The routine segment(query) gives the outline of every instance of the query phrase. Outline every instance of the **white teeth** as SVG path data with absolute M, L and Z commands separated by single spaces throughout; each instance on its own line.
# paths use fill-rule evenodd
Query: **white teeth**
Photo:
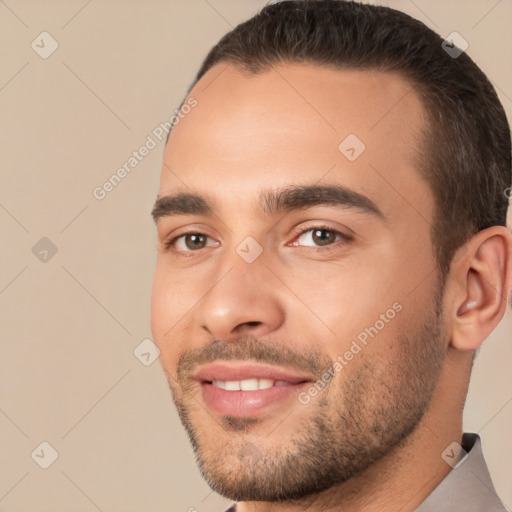
M 259 379 L 259 389 L 266 389 L 271 388 L 274 384 L 273 380 L 269 379 Z
M 249 391 L 258 390 L 259 388 L 259 384 L 258 379 L 246 379 L 248 380 L 244 380 L 240 381 L 240 389 L 244 391 Z
M 240 381 L 226 381 L 225 384 L 225 389 L 229 391 L 241 390 L 240 389 Z
M 251 391 L 272 388 L 270 387 L 277 386 L 281 386 L 290 385 L 290 383 L 283 381 L 275 381 L 275 382 L 271 379 L 259 379 L 253 378 L 239 381 L 224 381 L 216 380 L 212 381 L 213 386 L 230 391 L 236 391 L 240 390 L 247 391 Z

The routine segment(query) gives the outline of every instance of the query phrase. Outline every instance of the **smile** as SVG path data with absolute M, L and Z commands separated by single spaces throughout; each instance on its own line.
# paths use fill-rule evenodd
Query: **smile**
M 298 403 L 292 399 L 306 386 L 314 380 L 314 376 L 309 374 L 302 374 L 290 369 L 255 363 L 238 361 L 230 362 L 222 362 L 218 361 L 201 367 L 194 376 L 201 392 L 201 398 L 206 408 L 212 412 L 222 416 L 243 417 L 249 417 L 266 414 L 282 413 L 284 407 L 291 407 Z

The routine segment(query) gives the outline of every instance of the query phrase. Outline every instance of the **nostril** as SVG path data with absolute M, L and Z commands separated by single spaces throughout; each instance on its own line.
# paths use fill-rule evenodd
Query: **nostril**
M 259 321 L 246 321 L 248 322 L 243 322 L 238 325 L 235 330 L 237 332 L 241 334 L 242 333 L 246 331 L 251 330 L 263 324 Z
M 260 335 L 260 330 L 264 324 L 264 322 L 258 321 L 245 321 L 247 322 L 242 322 L 238 324 L 232 332 L 233 335 L 242 336 L 247 336 L 252 337 Z

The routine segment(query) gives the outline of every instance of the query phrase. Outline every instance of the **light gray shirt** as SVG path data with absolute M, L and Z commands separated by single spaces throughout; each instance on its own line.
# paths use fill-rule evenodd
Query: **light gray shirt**
M 418 508 L 414 512 L 512 512 L 502 503 L 495 490 L 482 452 L 481 441 L 477 433 L 464 433 L 460 447 L 468 454 L 460 458 L 458 463 Z M 234 504 L 225 512 L 236 512 L 236 504 Z M 448 450 L 448 455 L 452 454 Z
M 476 434 L 466 432 L 463 436 L 461 446 L 468 454 L 443 480 L 416 510 L 417 512 L 511 512 L 502 502 L 496 493 L 483 455 L 480 437 Z

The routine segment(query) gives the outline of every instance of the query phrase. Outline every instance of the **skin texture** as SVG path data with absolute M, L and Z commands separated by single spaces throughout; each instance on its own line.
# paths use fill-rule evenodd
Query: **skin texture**
M 511 281 L 511 236 L 507 228 L 495 226 L 477 234 L 457 253 L 444 286 L 439 281 L 430 235 L 435 201 L 428 186 L 415 171 L 425 114 L 413 87 L 398 75 L 375 71 L 342 71 L 306 64 L 284 64 L 254 76 L 223 62 L 210 70 L 191 91 L 198 105 L 173 128 L 164 157 L 159 196 L 184 192 L 202 193 L 215 205 L 215 216 L 193 214 L 160 217 L 157 224 L 159 242 L 152 297 L 152 330 L 178 411 L 196 452 L 201 471 L 214 490 L 239 501 L 238 511 L 380 511 L 413 511 L 451 470 L 439 455 L 452 441 L 461 441 L 463 411 L 473 353 L 503 317 Z M 374 324 L 395 304 L 402 308 L 334 377 L 329 385 L 304 405 L 294 396 L 249 418 L 223 417 L 208 409 L 192 376 L 201 362 L 251 360 L 309 372 L 316 379 L 346 352 L 360 333 Z M 343 185 L 373 200 L 386 220 L 350 207 L 319 206 L 272 215 L 261 211 L 258 198 L 263 189 L 312 184 Z M 349 161 L 337 147 L 350 134 L 355 134 L 367 147 L 355 161 Z M 250 235 L 264 250 L 254 262 L 248 264 L 235 250 Z M 322 246 L 309 230 L 320 225 L 349 236 Z M 174 246 L 166 247 L 165 242 L 184 233 L 202 233 L 208 237 L 201 247 L 182 237 Z

